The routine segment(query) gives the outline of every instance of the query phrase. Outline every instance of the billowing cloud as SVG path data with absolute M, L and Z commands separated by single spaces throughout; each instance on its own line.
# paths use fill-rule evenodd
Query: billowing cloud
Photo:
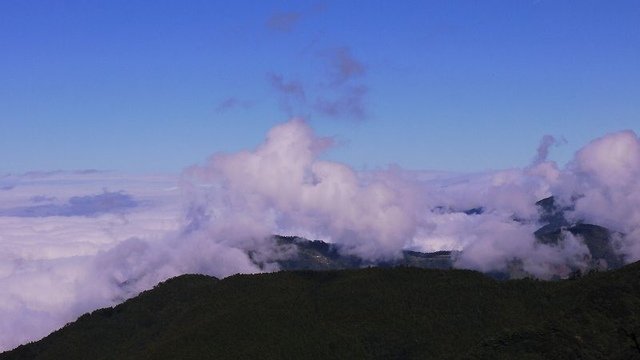
M 565 202 L 575 199 L 573 218 L 600 224 L 609 228 L 626 234 L 621 251 L 627 256 L 629 261 L 640 259 L 640 181 L 640 138 L 632 131 L 624 131 L 604 136 L 593 141 L 577 152 L 574 158 L 562 174 L 553 191 L 564 195 Z
M 205 208 L 208 220 L 204 229 L 212 237 L 225 236 L 243 229 L 243 238 L 259 240 L 274 232 L 291 232 L 301 228 L 327 239 L 342 243 L 348 251 L 369 259 L 397 255 L 402 248 L 405 240 L 412 237 L 418 209 L 405 192 L 406 186 L 389 174 L 385 178 L 374 176 L 362 177 L 350 168 L 342 164 L 319 160 L 318 156 L 330 141 L 314 136 L 310 128 L 301 120 L 294 120 L 270 130 L 265 142 L 255 150 L 228 155 L 221 154 L 213 156 L 206 165 L 194 167 L 187 172 L 189 181 L 196 183 L 191 187 L 198 191 L 194 198 L 206 199 Z

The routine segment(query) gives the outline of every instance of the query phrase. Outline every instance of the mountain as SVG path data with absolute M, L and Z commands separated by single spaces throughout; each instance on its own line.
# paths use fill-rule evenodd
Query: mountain
M 221 280 L 201 275 L 186 275 L 171 279 L 117 306 L 94 311 L 37 342 L 27 344 L 0 355 L 0 360 L 39 359 L 345 359 L 625 359 L 640 358 L 640 262 L 613 271 L 593 273 L 577 279 L 549 282 L 526 280 L 497 281 L 477 272 L 461 270 L 435 270 L 401 267 L 330 271 L 293 271 L 248 275 L 236 275 Z
M 353 255 L 343 254 L 339 245 L 327 243 L 319 240 L 309 240 L 300 237 L 276 235 L 272 237 L 273 242 L 272 249 L 274 254 L 287 254 L 283 257 L 268 257 L 249 251 L 249 255 L 258 266 L 264 267 L 265 262 L 276 262 L 281 270 L 330 270 L 353 269 L 376 266 L 381 267 L 411 266 L 420 268 L 437 269 L 452 269 L 455 252 L 449 251 L 441 251 L 430 253 L 425 253 L 406 250 L 401 252 L 399 258 L 383 261 L 369 261 Z
M 623 264 L 623 257 L 615 252 L 614 245 L 614 239 L 625 235 L 608 229 L 598 225 L 585 223 L 581 221 L 570 223 L 565 216 L 565 211 L 573 210 L 572 206 L 558 206 L 554 197 L 548 197 L 537 202 L 541 214 L 540 221 L 545 224 L 534 233 L 538 242 L 545 245 L 556 246 L 560 245 L 565 239 L 567 232 L 580 238 L 588 248 L 590 259 L 589 269 L 604 270 L 615 269 L 620 268 Z
M 319 240 L 310 240 L 300 237 L 275 235 L 272 239 L 270 255 L 266 255 L 250 250 L 249 255 L 255 264 L 264 269 L 267 264 L 275 262 L 280 270 L 329 270 L 356 269 L 366 267 L 386 267 L 409 266 L 428 269 L 452 269 L 459 251 L 442 251 L 427 253 L 405 250 L 395 259 L 382 261 L 368 261 L 353 255 L 345 254 L 340 245 L 327 243 Z M 573 210 L 571 206 L 559 206 L 554 197 L 549 197 L 536 202 L 539 209 L 539 222 L 541 226 L 534 234 L 537 244 L 548 246 L 562 246 L 568 234 L 578 237 L 588 248 L 587 268 L 579 268 L 575 265 L 567 264 L 568 270 L 555 277 L 561 278 L 594 270 L 608 270 L 620 268 L 623 264 L 623 258 L 614 250 L 614 239 L 623 235 L 598 225 L 579 222 L 570 223 L 565 216 L 565 212 Z M 505 264 L 504 269 L 486 274 L 492 277 L 502 280 L 532 276 L 523 270 L 521 259 L 515 259 Z M 468 215 L 480 215 L 485 211 L 482 207 L 459 211 Z M 456 212 L 455 210 L 440 207 L 435 210 L 442 212 Z

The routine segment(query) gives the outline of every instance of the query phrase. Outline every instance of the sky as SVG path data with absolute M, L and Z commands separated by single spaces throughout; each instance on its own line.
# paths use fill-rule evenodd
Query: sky
M 216 153 L 256 147 L 269 129 L 294 117 L 304 117 L 320 135 L 333 137 L 338 145 L 322 156 L 362 169 L 377 169 L 394 163 L 404 168 L 468 172 L 524 166 L 533 159 L 538 142 L 547 133 L 559 140 L 549 156 L 564 164 L 577 150 L 599 135 L 627 129 L 640 131 L 640 4 L 636 1 L 374 1 L 105 1 L 34 1 L 4 0 L 0 6 L 0 173 L 52 170 L 99 169 L 141 173 L 158 172 L 175 173 Z
M 273 246 L 272 234 L 299 236 L 334 243 L 341 253 L 373 262 L 397 258 L 404 251 L 454 250 L 453 267 L 485 271 L 504 271 L 517 262 L 525 274 L 542 279 L 568 276 L 575 269 L 607 268 L 581 237 L 561 228 L 558 243 L 541 243 L 533 233 L 546 224 L 535 202 L 553 195 L 569 223 L 588 223 L 608 228 L 610 251 L 625 264 L 640 260 L 640 43 L 640 3 L 636 1 L 313 1 L 44 1 L 1 0 L 0 9 L 0 352 L 40 338 L 89 311 L 116 304 L 173 276 L 194 272 L 218 277 L 278 270 L 277 260 L 296 255 Z

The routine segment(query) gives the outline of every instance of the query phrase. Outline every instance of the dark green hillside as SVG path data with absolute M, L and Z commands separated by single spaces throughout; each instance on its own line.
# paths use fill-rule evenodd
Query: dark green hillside
M 591 274 L 578 279 L 555 282 L 524 280 L 499 282 L 472 271 L 405 268 L 373 268 L 325 272 L 303 271 L 233 276 L 222 280 L 196 275 L 187 275 L 172 279 L 114 308 L 96 310 L 42 340 L 0 355 L 1 359 L 333 359 L 628 359 L 640 356 L 635 340 L 640 333 L 640 264 L 636 263 L 615 271 Z

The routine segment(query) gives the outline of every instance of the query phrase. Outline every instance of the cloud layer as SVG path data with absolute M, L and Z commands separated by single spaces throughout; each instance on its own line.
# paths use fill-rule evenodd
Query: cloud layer
M 270 129 L 263 143 L 254 149 L 228 154 L 214 154 L 205 163 L 187 168 L 180 177 L 132 176 L 94 172 L 66 173 L 38 173 L 0 176 L 0 288 L 0 349 L 7 349 L 45 335 L 87 311 L 119 302 L 169 277 L 194 272 L 222 277 L 241 272 L 246 273 L 277 269 L 273 263 L 260 270 L 248 259 L 248 250 L 272 259 L 278 257 L 267 238 L 271 234 L 298 235 L 339 244 L 343 252 L 371 260 L 387 260 L 398 256 L 404 248 L 422 251 L 459 250 L 455 266 L 486 271 L 497 271 L 517 265 L 529 274 L 544 278 L 567 271 L 568 267 L 586 268 L 590 252 L 580 237 L 565 231 L 563 243 L 548 246 L 537 242 L 532 233 L 541 226 L 536 201 L 551 195 L 570 208 L 565 214 L 572 220 L 602 225 L 626 235 L 616 240 L 616 250 L 628 262 L 640 259 L 640 139 L 632 130 L 606 135 L 587 144 L 564 169 L 547 159 L 548 149 L 557 142 L 551 137 L 543 138 L 533 162 L 524 168 L 473 174 L 409 171 L 396 167 L 360 172 L 346 165 L 322 159 L 322 153 L 335 144 L 330 138 L 317 137 L 306 122 L 297 118 Z M 346 76 L 358 76 L 358 66 L 347 61 L 342 72 Z

